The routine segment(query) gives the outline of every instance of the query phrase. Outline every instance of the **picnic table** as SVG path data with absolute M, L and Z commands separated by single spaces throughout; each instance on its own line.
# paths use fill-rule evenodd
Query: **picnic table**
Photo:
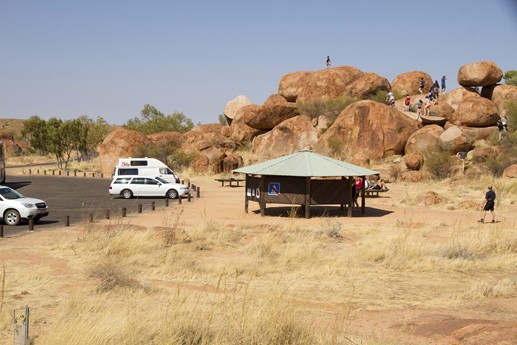
M 216 181 L 221 182 L 221 186 L 224 186 L 225 183 L 228 183 L 231 188 L 234 184 L 238 187 L 240 182 L 245 181 L 245 179 L 237 178 L 218 178 L 220 179 L 215 179 Z
M 368 197 L 379 197 L 379 193 L 383 193 L 388 191 L 389 190 L 375 189 L 366 189 L 365 192 L 365 196 Z

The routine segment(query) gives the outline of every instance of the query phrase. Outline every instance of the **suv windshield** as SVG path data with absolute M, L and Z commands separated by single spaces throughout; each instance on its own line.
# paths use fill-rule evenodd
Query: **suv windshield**
M 24 198 L 25 197 L 21 194 L 10 188 L 3 187 L 5 188 L 0 188 L 0 194 L 3 198 L 11 200 L 22 198 Z

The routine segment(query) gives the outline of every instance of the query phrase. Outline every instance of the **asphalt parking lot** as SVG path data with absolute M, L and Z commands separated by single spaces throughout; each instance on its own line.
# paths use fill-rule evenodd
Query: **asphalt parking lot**
M 74 177 L 30 175 L 8 175 L 5 185 L 10 187 L 29 197 L 38 198 L 46 201 L 49 207 L 49 215 L 34 225 L 34 230 L 45 228 L 65 226 L 68 218 L 70 225 L 81 223 L 89 220 L 92 215 L 94 219 L 104 219 L 108 210 L 111 218 L 120 217 L 124 207 L 127 214 L 138 212 L 141 203 L 143 212 L 150 210 L 154 201 L 156 209 L 165 205 L 165 198 L 143 198 L 125 199 L 109 195 L 108 191 L 110 183 L 110 179 Z M 13 235 L 20 232 L 29 230 L 27 222 L 15 227 L 7 226 L 2 222 L 5 236 Z M 178 200 L 169 200 L 169 204 L 178 203 Z

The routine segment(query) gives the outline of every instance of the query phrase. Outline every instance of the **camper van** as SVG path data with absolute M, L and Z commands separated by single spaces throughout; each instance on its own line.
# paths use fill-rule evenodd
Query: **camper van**
M 179 178 L 169 167 L 159 160 L 154 158 L 133 158 L 119 158 L 117 165 L 114 170 L 113 178 L 117 177 L 130 175 L 137 176 L 160 177 L 169 182 L 176 183 L 180 182 Z

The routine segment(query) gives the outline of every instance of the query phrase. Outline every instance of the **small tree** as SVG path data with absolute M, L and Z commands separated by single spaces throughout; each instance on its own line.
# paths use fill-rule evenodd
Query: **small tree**
M 30 143 L 33 149 L 41 154 L 45 154 L 49 152 L 48 149 L 48 144 L 47 140 L 48 136 L 47 125 L 46 121 L 35 115 L 36 116 L 31 116 L 28 120 L 24 121 L 22 130 L 21 132 L 23 137 L 27 139 Z
M 517 70 L 509 70 L 511 71 L 507 71 L 503 76 L 503 80 L 504 79 L 506 84 L 508 85 L 512 85 L 517 86 Z
M 192 120 L 186 117 L 183 113 L 177 112 L 169 115 L 165 115 L 153 106 L 146 104 L 141 112 L 141 118 L 136 117 L 128 121 L 124 126 L 125 128 L 137 131 L 146 135 L 156 133 L 167 131 L 174 131 L 183 133 L 186 132 L 194 127 Z

